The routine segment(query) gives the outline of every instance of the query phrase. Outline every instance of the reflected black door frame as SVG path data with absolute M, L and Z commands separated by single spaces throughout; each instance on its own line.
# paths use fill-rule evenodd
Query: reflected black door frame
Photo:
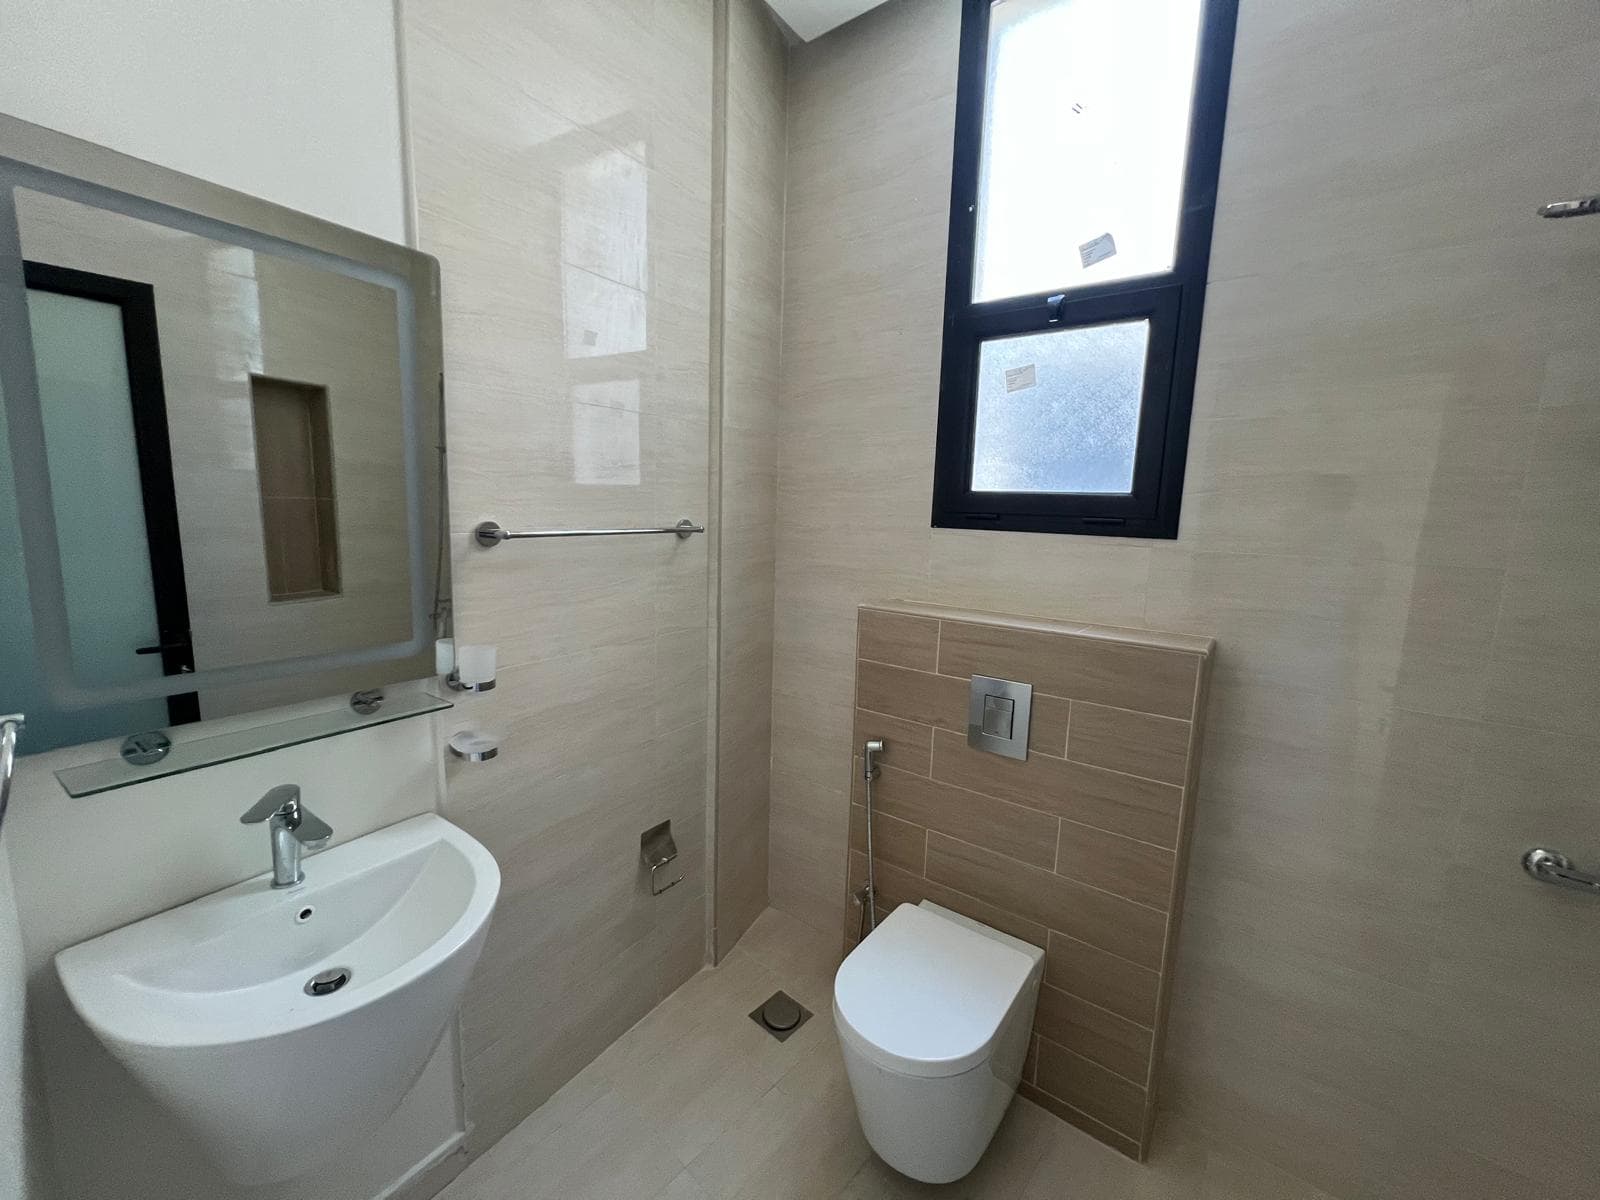
M 136 654 L 160 654 L 165 675 L 190 674 L 195 667 L 160 350 L 154 290 L 152 285 L 28 260 L 24 265 L 26 288 L 115 305 L 120 309 L 134 434 L 158 631 L 156 644 L 133 649 Z M 169 722 L 176 725 L 200 720 L 198 693 L 190 692 L 167 697 Z

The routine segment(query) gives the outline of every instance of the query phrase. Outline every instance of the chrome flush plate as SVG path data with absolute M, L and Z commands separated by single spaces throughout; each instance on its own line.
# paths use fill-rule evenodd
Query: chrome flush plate
M 1020 760 L 1026 760 L 1031 710 L 1032 684 L 975 675 L 971 677 L 969 701 L 968 745 L 980 750 Z

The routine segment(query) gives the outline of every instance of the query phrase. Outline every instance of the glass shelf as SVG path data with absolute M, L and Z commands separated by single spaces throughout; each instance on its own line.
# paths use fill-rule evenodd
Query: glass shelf
M 116 758 L 64 768 L 54 773 L 70 796 L 83 797 L 297 745 L 452 708 L 452 702 L 422 691 L 390 694 L 379 711 L 361 716 L 347 705 L 335 710 L 313 713 L 276 723 L 174 743 L 167 755 L 158 763 L 140 767 Z

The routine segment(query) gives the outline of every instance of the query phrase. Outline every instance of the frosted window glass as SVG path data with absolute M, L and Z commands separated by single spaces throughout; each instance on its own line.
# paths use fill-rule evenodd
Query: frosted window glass
M 982 492 L 1131 494 L 1150 322 L 1139 320 L 994 339 L 984 342 L 980 351 L 971 489 Z
M 974 299 L 978 301 L 1064 290 L 1168 271 L 1173 267 L 1196 66 L 1201 0 L 998 0 L 991 10 L 974 265 Z

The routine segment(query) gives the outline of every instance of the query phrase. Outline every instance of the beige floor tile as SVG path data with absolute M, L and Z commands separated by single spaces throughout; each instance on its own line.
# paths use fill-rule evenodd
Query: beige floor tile
M 831 1013 L 833 980 L 842 959 L 842 949 L 835 925 L 825 934 L 785 913 L 769 908 L 752 926 L 740 941 L 738 946 L 767 966 L 780 986 L 814 1013 L 824 1017 Z
M 653 1200 L 708 1200 L 707 1194 L 690 1172 L 685 1169 L 670 1184 L 655 1196 Z
M 712 1200 L 831 1200 L 860 1167 L 870 1152 L 857 1120 L 847 1082 L 838 1077 L 809 1097 L 797 1097 L 775 1086 L 748 1113 L 691 1164 L 691 1169 Z
M 840 1200 L 1018 1200 L 1046 1154 L 1066 1127 L 1054 1117 L 1026 1099 L 1016 1098 L 976 1170 L 963 1179 L 946 1185 L 930 1185 L 907 1178 L 873 1154 L 839 1194 Z

